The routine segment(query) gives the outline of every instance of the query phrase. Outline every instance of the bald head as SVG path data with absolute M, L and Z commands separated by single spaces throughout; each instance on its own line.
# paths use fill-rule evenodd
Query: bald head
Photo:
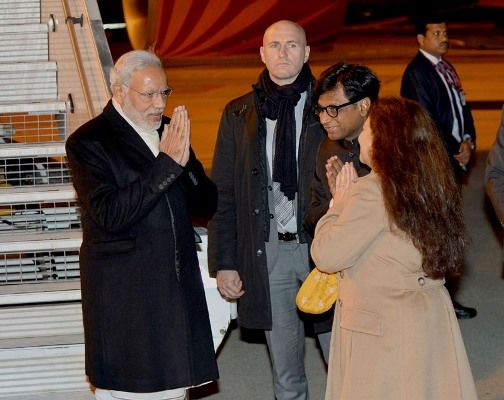
M 267 28 L 263 36 L 263 47 L 269 39 L 270 36 L 275 35 L 275 31 L 296 31 L 303 46 L 306 46 L 307 42 L 306 38 L 306 34 L 302 26 L 292 21 L 286 20 L 281 20 L 274 23 Z
M 303 65 L 309 58 L 310 47 L 306 45 L 306 35 L 304 29 L 298 24 L 294 22 L 286 20 L 282 20 L 273 24 L 266 29 L 263 38 L 263 45 L 260 49 L 261 58 L 266 67 L 273 82 L 280 86 L 292 83 L 297 77 L 301 71 Z

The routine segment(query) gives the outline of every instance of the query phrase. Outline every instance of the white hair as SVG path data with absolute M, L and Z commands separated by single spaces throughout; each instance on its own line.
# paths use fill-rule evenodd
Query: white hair
M 115 85 L 128 84 L 134 72 L 142 68 L 149 67 L 157 67 L 162 68 L 161 60 L 152 52 L 141 50 L 134 50 L 124 54 L 119 58 L 110 72 L 110 84 Z

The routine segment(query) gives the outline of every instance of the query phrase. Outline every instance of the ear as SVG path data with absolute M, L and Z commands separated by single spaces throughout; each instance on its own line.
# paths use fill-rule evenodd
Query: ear
M 266 63 L 265 60 L 264 52 L 264 48 L 262 45 L 260 48 L 260 53 L 261 59 L 264 64 Z
M 423 47 L 424 42 L 425 38 L 426 37 L 422 34 L 417 34 L 417 41 L 420 47 Z
M 365 117 L 368 115 L 371 105 L 371 101 L 369 97 L 365 97 L 365 98 L 361 100 L 360 105 L 360 114 Z
M 123 85 L 117 84 L 112 84 L 111 87 L 112 94 L 114 99 L 122 106 L 124 99 L 126 95 L 126 92 Z
M 305 52 L 304 63 L 306 63 L 308 61 L 310 52 L 310 46 L 305 46 Z

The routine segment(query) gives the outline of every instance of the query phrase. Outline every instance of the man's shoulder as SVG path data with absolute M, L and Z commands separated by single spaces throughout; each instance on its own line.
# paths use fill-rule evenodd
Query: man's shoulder
M 426 66 L 430 65 L 430 62 L 419 50 L 414 57 L 411 60 L 405 69 L 408 70 L 422 68 Z
M 252 90 L 243 95 L 236 98 L 232 100 L 226 105 L 226 109 L 232 112 L 242 112 L 251 107 L 255 107 L 255 94 Z
M 79 140 L 83 140 L 96 138 L 103 137 L 103 130 L 99 128 L 108 122 L 105 117 L 103 113 L 102 113 L 97 116 L 86 122 L 78 128 L 71 134 L 67 140 L 67 142 L 71 142 Z

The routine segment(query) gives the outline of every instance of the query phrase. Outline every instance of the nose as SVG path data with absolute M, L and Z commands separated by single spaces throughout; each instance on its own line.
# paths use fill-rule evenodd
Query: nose
M 324 109 L 319 115 L 320 122 L 323 126 L 324 125 L 330 121 L 331 119 L 328 115 L 326 111 Z
M 280 46 L 279 51 L 279 55 L 281 58 L 285 57 L 287 53 L 286 48 L 285 46 Z
M 167 98 L 162 95 L 163 94 L 157 93 L 156 93 L 153 98 L 153 105 L 156 107 L 160 108 L 164 108 L 165 107 L 167 102 Z

